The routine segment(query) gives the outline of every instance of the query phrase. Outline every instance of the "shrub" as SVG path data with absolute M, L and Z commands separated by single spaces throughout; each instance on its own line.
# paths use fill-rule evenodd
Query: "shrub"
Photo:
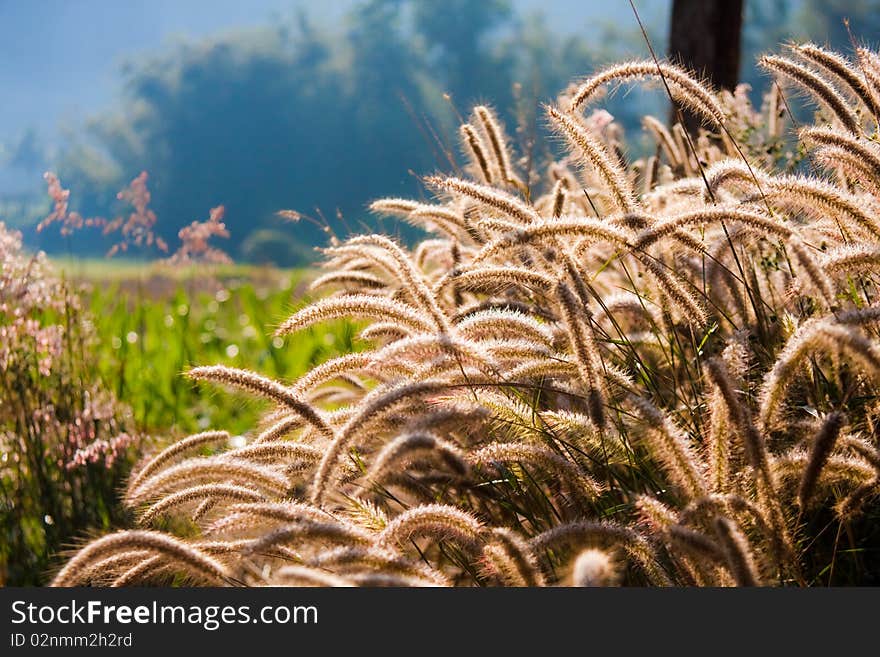
M 127 515 L 118 502 L 118 493 L 130 468 L 139 441 L 127 410 L 107 391 L 89 380 L 94 365 L 90 360 L 91 320 L 66 282 L 55 275 L 42 252 L 30 257 L 21 250 L 21 236 L 0 224 L 0 389 L 0 505 L 0 583 L 12 585 L 35 584 L 43 580 L 51 567 L 50 557 L 86 531 L 97 532 L 119 526 Z

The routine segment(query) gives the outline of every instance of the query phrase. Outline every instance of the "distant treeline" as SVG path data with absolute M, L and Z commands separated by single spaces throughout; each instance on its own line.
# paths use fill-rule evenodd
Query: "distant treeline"
M 537 104 L 604 61 L 645 52 L 635 25 L 596 25 L 592 32 L 559 38 L 538 16 L 519 16 L 508 1 L 365 0 L 340 25 L 316 27 L 305 13 L 282 23 L 182 45 L 130 63 L 124 68 L 125 93 L 114 112 L 95 118 L 61 153 L 52 166 L 71 193 L 71 206 L 85 216 L 113 216 L 119 209 L 115 194 L 142 170 L 148 171 L 157 233 L 171 243 L 182 226 L 207 218 L 210 208 L 224 204 L 234 257 L 294 265 L 313 259 L 312 246 L 324 244 L 325 235 L 309 221 L 291 225 L 274 214 L 289 208 L 313 216 L 323 214 L 336 232 L 356 231 L 376 220 L 365 211 L 366 203 L 379 196 L 417 196 L 423 193 L 417 177 L 438 169 L 454 171 L 460 156 L 455 125 L 476 101 L 514 110 L 503 116 L 512 140 L 538 164 L 544 154 L 527 152 L 534 132 L 545 129 Z M 847 48 L 841 16 L 850 15 L 856 34 L 878 34 L 877 14 L 865 0 L 748 2 L 743 77 L 752 81 L 754 53 L 787 36 L 831 35 L 832 46 Z M 665 112 L 660 95 L 646 97 L 618 93 L 607 106 L 629 133 L 640 131 L 638 118 L 647 111 Z M 74 238 L 77 252 L 103 253 L 108 247 L 99 230 L 84 230 Z M 52 230 L 35 238 L 39 246 L 50 251 L 67 251 L 68 240 Z M 658 48 L 662 50 L 665 34 L 664 17 L 644 11 Z

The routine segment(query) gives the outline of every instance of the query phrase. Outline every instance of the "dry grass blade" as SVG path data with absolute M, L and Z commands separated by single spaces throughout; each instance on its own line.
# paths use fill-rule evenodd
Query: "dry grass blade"
M 276 335 L 285 335 L 302 330 L 314 324 L 341 318 L 353 318 L 358 317 L 393 322 L 407 332 L 431 332 L 433 328 L 429 320 L 409 305 L 390 299 L 360 294 L 325 299 L 310 305 L 285 320 L 276 331 Z
M 848 106 L 837 90 L 827 81 L 807 68 L 789 59 L 779 56 L 764 56 L 758 61 L 761 66 L 785 77 L 794 82 L 817 99 L 822 106 L 829 110 L 832 116 L 836 117 L 847 130 L 854 134 L 859 134 L 860 130 L 858 118 Z
M 208 431 L 189 436 L 167 447 L 152 458 L 130 479 L 129 486 L 130 490 L 138 487 L 143 480 L 159 469 L 162 465 L 191 450 L 211 444 L 228 441 L 230 437 L 227 431 Z
M 145 510 L 138 520 L 141 525 L 149 525 L 155 518 L 179 505 L 208 499 L 213 500 L 220 498 L 254 502 L 265 501 L 265 497 L 256 491 L 245 487 L 226 484 L 212 484 L 202 485 L 190 487 L 167 496 Z
M 152 552 L 167 558 L 180 566 L 189 575 L 216 585 L 224 585 L 228 583 L 230 575 L 225 566 L 217 560 L 179 540 L 162 533 L 149 531 L 131 530 L 108 535 L 91 543 L 84 548 L 60 570 L 52 582 L 52 586 L 72 586 L 78 584 L 80 571 L 90 563 L 107 555 L 122 550 L 138 549 Z
M 621 212 L 632 212 L 636 207 L 633 193 L 623 172 L 617 164 L 613 162 L 602 143 L 591 134 L 586 127 L 579 123 L 573 116 L 565 114 L 554 108 L 548 106 L 546 111 L 556 129 L 564 135 L 574 148 L 579 150 L 587 163 L 596 170 L 612 193 L 616 204 Z
M 301 398 L 293 391 L 277 382 L 250 371 L 223 366 L 204 366 L 190 369 L 187 374 L 191 379 L 212 381 L 238 387 L 259 395 L 271 398 L 297 414 L 323 434 L 329 437 L 333 437 L 333 431 L 315 408 L 309 403 Z
M 570 110 L 575 111 L 586 105 L 601 87 L 612 82 L 638 80 L 645 78 L 656 78 L 660 73 L 664 77 L 675 100 L 681 103 L 690 111 L 696 114 L 709 124 L 716 126 L 724 125 L 726 119 L 724 111 L 711 91 L 682 69 L 672 64 L 647 60 L 623 63 L 608 68 L 588 79 L 577 89 L 570 102 Z

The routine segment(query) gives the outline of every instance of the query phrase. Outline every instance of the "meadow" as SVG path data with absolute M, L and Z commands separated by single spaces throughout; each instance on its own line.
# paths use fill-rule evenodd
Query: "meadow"
M 56 326 L 63 315 L 82 325 L 62 338 L 67 359 L 38 374 L 48 376 L 47 395 L 15 399 L 10 393 L 3 415 L 5 428 L 21 431 L 21 421 L 9 418 L 11 406 L 38 416 L 37 408 L 45 408 L 74 426 L 110 419 L 112 432 L 123 430 L 137 437 L 135 450 L 126 446 L 115 463 L 98 460 L 73 469 L 67 466 L 78 449 L 112 437 L 98 429 L 62 456 L 63 464 L 28 476 L 7 466 L 30 452 L 51 453 L 40 437 L 70 445 L 76 441 L 68 427 L 59 426 L 55 435 L 43 425 L 32 425 L 31 445 L 6 444 L 2 482 L 4 495 L 4 549 L 0 551 L 0 581 L 7 584 L 44 584 L 58 564 L 58 553 L 75 545 L 91 533 L 131 524 L 131 516 L 119 505 L 119 491 L 138 453 L 210 427 L 228 427 L 234 436 L 248 433 L 265 409 L 265 404 L 241 393 L 202 389 L 184 376 L 189 368 L 206 363 L 255 363 L 281 380 L 293 380 L 326 358 L 355 349 L 353 325 L 343 321 L 297 337 L 293 345 L 273 335 L 274 327 L 308 296 L 309 271 L 227 264 L 205 267 L 170 266 L 150 261 L 59 259 L 45 262 L 45 276 L 65 289 L 59 306 L 37 309 L 29 317 L 45 327 Z M 112 396 L 103 409 L 89 412 L 91 389 Z M 72 505 L 52 503 L 51 497 L 64 496 L 65 479 L 71 479 Z M 14 355 L 4 369 L 9 391 L 15 367 Z M 54 379 L 62 365 L 67 373 Z M 38 391 L 40 385 L 33 380 L 28 384 Z M 86 394 L 67 387 L 82 386 Z M 83 473 L 81 482 L 70 473 Z
M 20 277 L 6 270 L 5 307 L 21 348 L 6 359 L 4 384 L 27 409 L 5 418 L 16 478 L 6 489 L 34 491 L 6 508 L 39 523 L 42 502 L 54 502 L 51 534 L 84 539 L 52 575 L 52 585 L 549 586 L 818 586 L 875 584 L 880 567 L 880 361 L 878 288 L 880 267 L 880 54 L 860 47 L 848 57 L 806 42 L 758 62 L 773 82 L 756 105 L 745 87 L 720 92 L 675 64 L 652 59 L 612 64 L 567 87 L 541 111 L 558 142 L 544 151 L 513 137 L 492 107 L 477 104 L 458 128 L 463 164 L 452 174 L 424 175 L 425 199 L 376 199 L 370 211 L 418 226 L 427 236 L 409 245 L 379 232 L 328 239 L 318 274 L 306 274 L 209 264 L 226 259 L 207 245 L 208 236 L 227 236 L 220 207 L 181 232 L 182 252 L 162 261 L 176 273 L 83 270 L 83 321 L 73 321 L 66 279 L 39 278 L 42 285 L 15 292 Z M 671 124 L 647 115 L 643 125 L 656 147 L 644 156 L 631 156 L 621 127 L 600 104 L 608 87 L 654 83 L 676 108 Z M 48 179 L 62 226 L 122 226 L 123 249 L 156 244 L 143 173 L 120 195 L 136 208 L 128 220 L 86 220 L 71 213 L 57 177 Z M 98 415 L 76 397 L 95 372 L 108 401 L 100 429 L 80 435 Z M 56 401 L 31 404 L 29 388 L 44 390 L 56 370 L 75 410 L 62 420 Z M 125 510 L 87 522 L 76 513 L 94 498 Z M 97 495 L 66 506 L 59 494 L 97 486 Z M 807 100 L 809 123 L 792 116 L 793 88 Z M 18 255 L 21 273 L 43 262 Z M 56 458 L 44 442 L 53 434 L 63 454 Z M 77 325 L 91 337 L 72 344 Z M 226 395 L 245 392 L 262 406 Z M 685 129 L 685 112 L 700 127 Z
M 82 291 L 83 300 L 93 319 L 98 340 L 95 350 L 97 374 L 117 396 L 131 406 L 138 430 L 148 433 L 178 435 L 220 426 L 239 436 L 252 428 L 264 410 L 262 403 L 250 396 L 220 390 L 202 391 L 183 375 L 192 366 L 219 363 L 234 366 L 247 364 L 282 380 L 292 381 L 320 362 L 338 354 L 353 350 L 355 333 L 350 323 L 340 322 L 313 330 L 288 341 L 273 335 L 275 327 L 308 297 L 308 283 L 314 272 L 242 265 L 221 265 L 207 275 L 200 267 L 171 268 L 143 263 L 98 260 L 73 263 L 62 261 L 58 265 Z

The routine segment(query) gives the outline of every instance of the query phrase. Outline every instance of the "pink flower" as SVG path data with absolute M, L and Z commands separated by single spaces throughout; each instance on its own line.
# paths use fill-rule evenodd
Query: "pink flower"
M 587 119 L 587 125 L 595 132 L 600 133 L 615 120 L 613 115 L 603 109 L 596 109 Z
M 222 250 L 209 246 L 208 241 L 213 237 L 229 238 L 229 233 L 222 221 L 225 213 L 225 207 L 221 205 L 211 209 L 208 220 L 203 222 L 194 221 L 188 226 L 181 229 L 178 234 L 182 243 L 178 250 L 165 261 L 171 264 L 179 264 L 198 261 L 219 264 L 227 264 L 232 262 L 231 258 Z

